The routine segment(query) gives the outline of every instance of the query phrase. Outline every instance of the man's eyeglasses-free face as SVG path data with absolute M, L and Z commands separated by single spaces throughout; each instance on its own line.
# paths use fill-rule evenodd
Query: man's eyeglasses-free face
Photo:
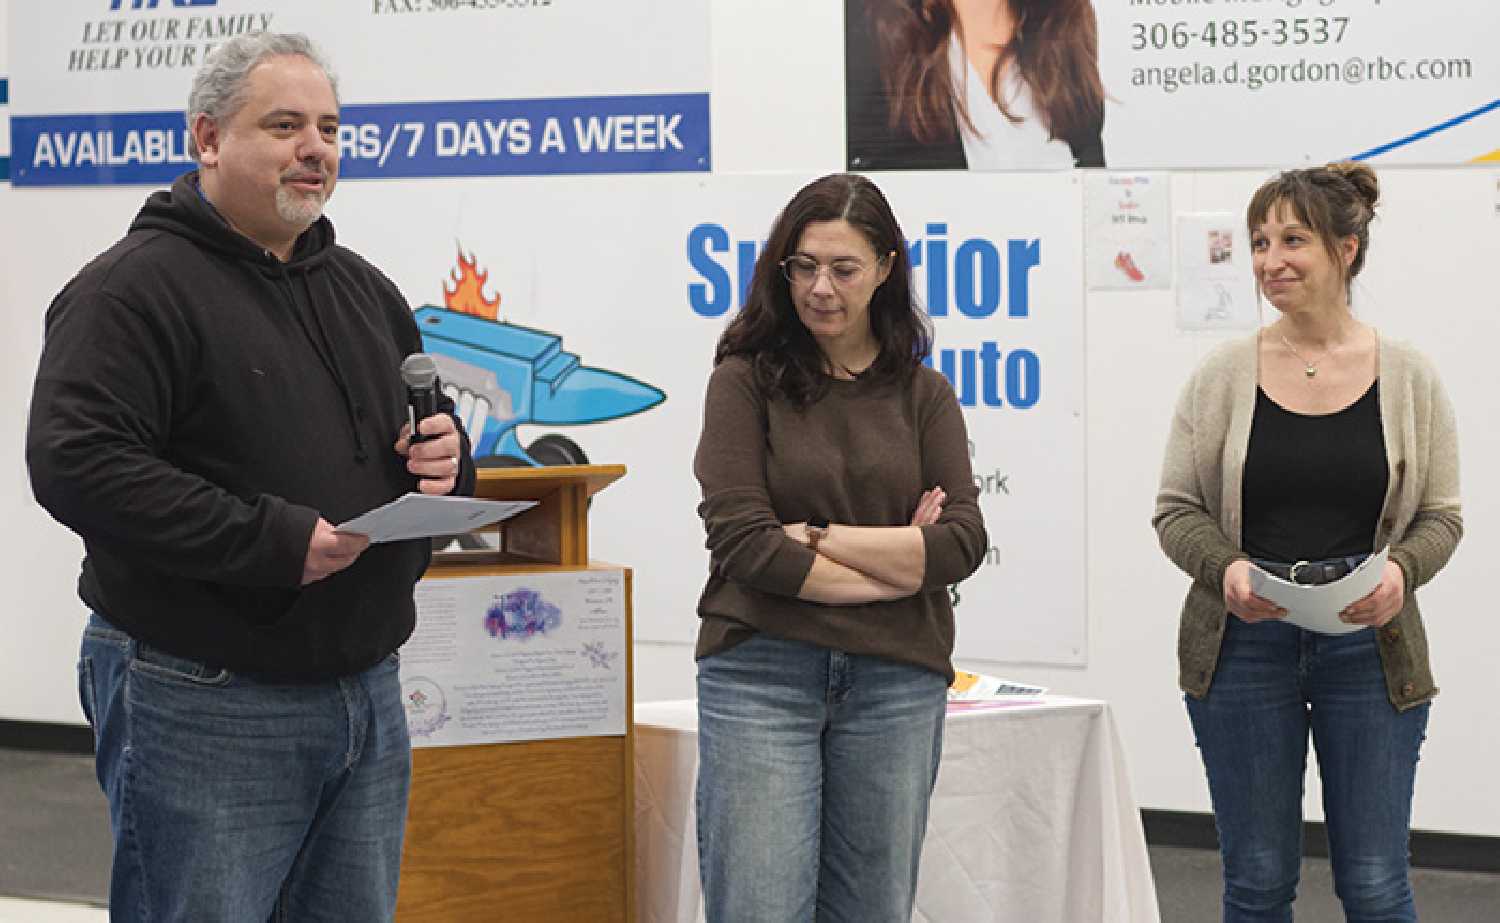
M 809 288 L 814 285 L 819 274 L 826 269 L 831 283 L 837 287 L 857 285 L 871 268 L 857 259 L 837 259 L 826 266 L 805 255 L 792 255 L 782 260 L 779 265 L 785 278 L 794 286 Z

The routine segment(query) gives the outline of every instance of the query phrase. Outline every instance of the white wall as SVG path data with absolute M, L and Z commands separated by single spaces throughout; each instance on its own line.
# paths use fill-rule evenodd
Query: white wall
M 1420 829 L 1500 836 L 1500 801 L 1489 794 L 1494 765 L 1500 764 L 1500 737 L 1470 730 L 1492 727 L 1500 631 L 1481 581 L 1483 558 L 1500 551 L 1492 521 L 1500 499 L 1488 473 L 1500 463 L 1500 438 L 1490 424 L 1497 377 L 1491 353 L 1500 336 L 1500 219 L 1496 211 L 1496 171 L 1478 168 L 1382 170 L 1386 201 L 1355 299 L 1361 315 L 1387 332 L 1414 342 L 1438 362 L 1459 415 L 1467 534 L 1451 564 L 1422 594 L 1441 694 L 1433 709 L 1416 792 L 1413 824 Z M 1088 550 L 1079 575 L 1087 581 L 1089 662 L 1083 670 L 959 659 L 962 667 L 1047 685 L 1057 692 L 1107 699 L 1119 720 L 1137 798 L 1144 808 L 1209 811 L 1207 788 L 1176 683 L 1176 625 L 1187 579 L 1160 554 L 1149 520 L 1172 403 L 1191 368 L 1221 337 L 1176 331 L 1174 293 L 1154 293 L 1090 293 L 1087 300 Z M 718 172 L 840 169 L 843 149 L 841 100 L 820 88 L 842 84 L 842 56 L 827 51 L 839 47 L 842 19 L 836 4 L 806 5 L 789 0 L 754 5 L 720 1 L 714 8 L 714 158 Z M 1198 171 L 1173 177 L 1173 211 L 1226 211 L 1239 216 L 1264 172 Z M 694 695 L 691 646 L 661 643 L 637 643 L 636 692 L 641 701 Z M 1308 774 L 1307 816 L 1322 818 L 1316 774 Z M 690 611 L 699 585 L 684 578 L 684 616 Z
M 1452 564 L 1423 595 L 1441 694 L 1434 709 L 1413 809 L 1417 828 L 1500 836 L 1500 800 L 1487 794 L 1500 754 L 1491 710 L 1500 633 L 1482 578 L 1483 560 L 1500 552 L 1492 522 L 1498 499 L 1489 473 L 1500 461 L 1500 438 L 1490 425 L 1496 376 L 1491 355 L 1500 337 L 1500 241 L 1494 170 L 1384 170 L 1387 200 L 1356 299 L 1366 317 L 1387 331 L 1415 342 L 1438 361 L 1459 413 L 1468 534 Z M 1148 521 L 1171 403 L 1183 378 L 1218 338 L 1176 332 L 1172 293 L 1091 294 L 1087 303 L 1089 529 L 1086 560 L 1077 563 L 1088 592 L 1088 666 L 1077 669 L 960 661 L 966 667 L 1050 685 L 1055 691 L 1108 699 L 1115 710 L 1129 755 L 1137 798 L 1144 807 L 1207 811 L 1208 796 L 1175 683 L 1175 630 L 1185 579 L 1159 553 Z M 74 270 L 118 237 L 148 189 L 17 190 L 0 187 L 0 304 L 3 314 L 0 428 L 10 452 L 0 464 L 0 512 L 7 514 L 0 577 L 11 593 L 0 631 L 0 718 L 78 722 L 72 666 L 84 613 L 73 592 L 81 546 L 30 501 L 20 448 L 45 303 Z M 791 172 L 806 176 L 843 167 L 841 4 L 777 0 L 713 0 L 714 161 L 717 173 Z M 693 695 L 691 648 L 686 644 L 638 643 L 636 695 L 641 701 Z M 1175 211 L 1240 210 L 1262 175 L 1243 171 L 1177 174 L 1173 182 Z M 690 625 L 701 574 L 680 573 L 680 618 Z M 1318 817 L 1315 778 L 1309 785 L 1309 817 Z

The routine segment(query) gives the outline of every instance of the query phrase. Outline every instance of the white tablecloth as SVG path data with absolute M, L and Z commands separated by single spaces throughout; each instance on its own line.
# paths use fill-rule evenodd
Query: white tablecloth
M 1160 923 L 1139 813 L 1131 793 L 1123 755 L 1107 703 L 1048 695 L 1041 702 L 948 714 L 942 762 L 931 806 L 913 920 L 923 923 Z M 697 870 L 694 795 L 697 762 L 696 703 L 689 700 L 636 705 L 636 872 L 638 923 L 695 923 L 703 920 Z

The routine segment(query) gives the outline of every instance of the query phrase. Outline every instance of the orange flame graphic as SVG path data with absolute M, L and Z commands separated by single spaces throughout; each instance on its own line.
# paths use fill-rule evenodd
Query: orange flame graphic
M 454 284 L 452 290 L 444 283 L 444 296 L 446 307 L 453 311 L 474 315 L 492 320 L 497 320 L 501 298 L 498 292 L 493 299 L 486 299 L 482 291 L 490 272 L 477 270 L 477 257 L 465 257 L 460 245 L 458 252 L 458 267 L 450 273 Z

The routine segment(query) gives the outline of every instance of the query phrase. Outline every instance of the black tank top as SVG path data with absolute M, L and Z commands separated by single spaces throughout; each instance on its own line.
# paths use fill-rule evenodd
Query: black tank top
M 1258 388 L 1243 476 L 1242 493 L 1243 515 L 1242 542 L 1244 551 L 1253 557 L 1286 563 L 1302 560 L 1310 561 L 1372 552 L 1374 537 L 1389 478 L 1380 416 L 1377 380 L 1359 399 L 1339 411 L 1324 415 L 1304 415 L 1285 410 Z

